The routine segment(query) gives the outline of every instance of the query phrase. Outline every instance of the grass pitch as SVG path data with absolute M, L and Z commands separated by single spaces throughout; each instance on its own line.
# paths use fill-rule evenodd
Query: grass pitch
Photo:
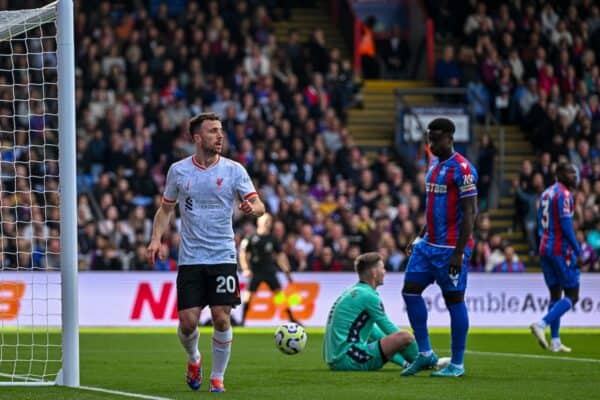
M 225 381 L 227 392 L 223 394 L 209 394 L 207 379 L 198 392 L 190 391 L 184 381 L 186 358 L 179 344 L 175 329 L 82 329 L 80 337 L 81 380 L 83 386 L 117 391 L 123 394 L 57 387 L 0 387 L 0 399 L 22 400 L 97 399 L 128 399 L 127 393 L 150 399 L 196 399 L 209 396 L 237 399 L 370 399 L 527 399 L 583 399 L 598 398 L 598 383 L 600 379 L 600 330 L 564 330 L 562 337 L 564 343 L 574 348 L 572 354 L 556 354 L 542 351 L 526 328 L 521 330 L 473 329 L 469 335 L 465 362 L 467 375 L 457 379 L 430 378 L 426 371 L 408 379 L 399 376 L 400 368 L 390 363 L 378 372 L 330 372 L 321 360 L 322 329 L 308 329 L 308 346 L 303 354 L 287 356 L 278 352 L 273 345 L 273 329 L 235 328 L 232 354 Z M 449 355 L 450 340 L 448 330 L 432 330 L 432 346 L 440 356 Z M 201 328 L 200 346 L 204 359 L 205 380 L 209 375 L 212 357 L 210 347 L 211 329 Z M 1 361 L 0 372 L 12 370 L 14 366 Z M 4 344 L 16 339 L 14 334 L 4 332 Z M 7 360 L 10 355 L 5 353 L 2 359 Z

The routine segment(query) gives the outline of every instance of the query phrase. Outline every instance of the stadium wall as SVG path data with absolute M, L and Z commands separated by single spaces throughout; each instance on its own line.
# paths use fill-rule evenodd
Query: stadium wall
M 80 326 L 175 326 L 177 321 L 176 302 L 175 273 L 137 273 L 88 272 L 80 274 Z M 469 288 L 466 301 L 469 308 L 471 327 L 525 327 L 546 313 L 548 305 L 548 294 L 541 274 L 470 274 L 469 279 Z M 324 326 L 330 306 L 343 289 L 356 282 L 354 273 L 303 273 L 294 275 L 295 282 L 289 286 L 276 298 L 263 286 L 253 302 L 247 323 L 248 326 L 273 326 L 279 324 L 282 305 L 291 304 L 295 315 L 308 326 Z M 31 324 L 55 326 L 60 326 L 60 294 L 55 285 L 47 286 L 45 273 L 32 280 L 24 281 L 24 274 L 5 272 L 0 290 L 0 319 L 4 319 L 4 326 Z M 573 327 L 600 327 L 600 275 L 582 275 L 580 300 L 576 305 L 573 312 L 566 314 L 561 321 L 562 326 Z M 403 328 L 409 325 L 400 292 L 403 282 L 403 274 L 387 274 L 386 284 L 379 289 L 386 311 L 394 322 Z M 429 326 L 448 326 L 449 320 L 441 294 L 435 285 L 424 292 L 429 310 Z M 233 311 L 233 318 L 240 321 L 241 307 Z M 50 301 L 42 300 L 46 290 L 58 292 L 46 294 Z M 204 311 L 201 322 L 205 322 L 210 314 Z M 243 277 L 241 281 L 242 290 L 247 285 Z M 46 321 L 46 306 L 51 317 Z M 38 315 L 44 315 L 43 320 L 37 321 Z

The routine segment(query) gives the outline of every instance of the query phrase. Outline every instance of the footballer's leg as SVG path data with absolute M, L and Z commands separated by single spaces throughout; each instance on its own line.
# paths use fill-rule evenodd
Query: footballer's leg
M 573 350 L 569 347 L 568 347 L 561 343 L 560 334 L 559 336 L 560 316 L 556 323 L 556 332 L 552 329 L 551 341 L 550 346 L 550 351 L 555 352 L 565 352 L 569 353 Z M 565 296 L 563 300 L 565 299 L 569 299 L 571 304 L 573 305 L 577 303 L 579 296 L 579 286 L 575 287 L 569 288 L 564 289 Z M 557 302 L 557 306 L 559 306 L 561 302 Z M 552 324 L 550 328 L 553 328 Z M 567 309 L 565 312 L 569 310 Z
M 198 390 L 202 382 L 202 372 L 201 355 L 198 349 L 199 334 L 198 323 L 201 308 L 195 307 L 179 311 L 179 319 L 178 336 L 183 347 L 188 355 L 188 361 L 186 377 L 186 381 L 189 387 L 193 390 Z
M 445 292 L 444 296 L 451 320 L 451 349 L 452 355 L 449 364 L 437 371 L 431 374 L 435 377 L 458 377 L 464 375 L 465 371 L 464 366 L 464 355 L 469 324 L 468 315 L 464 299 L 464 292 Z
M 265 281 L 274 295 L 274 299 L 277 306 L 283 307 L 283 311 L 287 314 L 287 319 L 291 322 L 295 323 L 301 326 L 304 326 L 301 322 L 294 318 L 289 304 L 282 304 L 287 301 L 282 290 L 281 284 L 275 273 L 274 273 L 269 276 L 265 278 Z
M 438 358 L 432 350 L 429 338 L 427 323 L 428 314 L 426 305 L 422 295 L 423 290 L 434 281 L 434 276 L 431 270 L 430 264 L 431 254 L 428 254 L 428 249 L 425 242 L 421 241 L 414 246 L 406 270 L 404 286 L 402 292 L 403 298 L 406 304 L 408 317 L 418 346 L 419 354 L 412 364 L 401 372 L 401 376 L 410 376 L 422 370 L 433 368 L 437 364 Z
M 204 303 L 203 295 L 205 293 L 199 285 L 199 277 L 202 272 L 195 266 L 179 266 L 177 277 L 178 315 L 179 320 L 178 335 L 180 341 L 188 356 L 186 379 L 188 386 L 193 390 L 198 390 L 202 382 L 202 358 L 198 348 L 199 336 L 198 323 L 202 307 Z
M 214 328 L 212 341 L 213 363 L 211 374 L 209 392 L 224 392 L 225 390 L 223 382 L 225 373 L 229 360 L 231 352 L 232 334 L 232 330 L 230 320 L 231 306 L 211 306 L 211 311 L 213 320 Z
M 539 345 L 544 349 L 549 349 L 548 341 L 547 341 L 545 333 L 545 328 L 554 321 L 548 318 L 548 314 L 553 310 L 560 301 L 561 291 L 559 280 L 558 271 L 556 268 L 553 257 L 543 255 L 540 257 L 540 261 L 546 285 L 549 289 L 551 298 L 549 308 L 549 313 L 544 316 L 540 321 L 535 322 L 530 325 L 530 330 L 532 334 L 536 339 Z
M 388 360 L 407 369 L 416 358 L 418 353 L 416 342 L 413 335 L 405 331 L 401 331 L 390 335 L 384 336 L 379 339 L 379 345 L 385 361 Z M 413 351 L 406 351 L 410 349 Z
M 568 265 L 565 261 L 561 266 L 560 283 L 562 288 L 564 288 L 564 298 L 555 304 L 558 308 L 564 299 L 569 299 L 571 306 L 575 305 L 579 298 L 579 288 L 580 272 L 579 268 L 575 268 L 576 258 L 572 257 Z M 573 350 L 561 343 L 559 331 L 560 325 L 560 316 L 551 325 L 551 336 L 550 351 L 555 352 L 570 352 Z M 565 313 L 572 307 L 570 307 L 564 311 Z
M 437 364 L 438 360 L 436 354 L 432 351 L 429 339 L 427 324 L 427 309 L 422 295 L 423 287 L 416 283 L 409 281 L 405 282 L 402 294 L 406 304 L 409 320 L 415 336 L 419 352 L 415 360 L 406 368 L 401 373 L 402 376 L 411 376 L 422 370 L 434 368 Z
M 213 364 L 211 374 L 209 392 L 224 392 L 225 390 L 223 382 L 226 369 L 230 358 L 233 333 L 231 326 L 231 312 L 232 306 L 236 306 L 240 304 L 240 291 L 236 264 L 222 264 L 213 266 L 214 268 L 207 279 L 209 290 L 208 303 L 210 306 L 213 323 L 213 335 L 212 342 Z
M 398 349 L 391 356 L 388 354 L 385 355 L 386 359 L 406 369 L 411 363 L 415 361 L 418 355 L 418 346 L 414 337 L 407 332 L 398 332 L 397 334 L 386 336 L 384 332 L 375 324 L 369 337 L 369 341 L 378 341 L 388 337 L 395 338 L 395 344 L 393 347 Z M 411 340 L 407 341 L 404 335 L 406 334 L 410 335 Z
M 432 373 L 432 376 L 443 377 L 456 377 L 464 375 L 465 371 L 464 366 L 464 356 L 469 325 L 468 311 L 464 299 L 467 283 L 468 261 L 471 255 L 469 250 L 465 250 L 462 266 L 458 276 L 450 274 L 447 261 L 450 257 L 446 256 L 435 259 L 436 265 L 436 281 L 440 287 L 444 297 L 445 303 L 450 315 L 451 325 L 451 357 L 450 364 L 438 371 Z M 444 250 L 440 250 L 440 255 L 443 255 Z

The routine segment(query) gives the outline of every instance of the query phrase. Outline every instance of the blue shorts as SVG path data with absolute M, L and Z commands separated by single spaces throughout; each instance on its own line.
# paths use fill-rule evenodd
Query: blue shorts
M 414 246 L 407 265 L 405 276 L 405 282 L 414 282 L 422 285 L 425 287 L 434 282 L 437 282 L 443 292 L 465 292 L 467 283 L 468 262 L 471 254 L 471 249 L 465 249 L 463 263 L 461 271 L 457 279 L 453 280 L 450 276 L 448 271 L 449 261 L 454 251 L 454 248 L 437 247 L 429 244 L 424 241 L 421 241 Z
M 568 260 L 562 256 L 554 256 L 542 255 L 540 259 L 545 281 L 548 287 L 559 286 L 564 289 L 576 288 L 579 287 L 580 270 L 576 266 L 576 259 L 573 257 Z

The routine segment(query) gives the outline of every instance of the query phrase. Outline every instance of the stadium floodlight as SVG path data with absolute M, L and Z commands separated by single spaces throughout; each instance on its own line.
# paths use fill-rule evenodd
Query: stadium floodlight
M 75 387 L 79 385 L 78 296 L 77 265 L 77 237 L 75 104 L 73 0 L 59 0 L 41 8 L 0 12 L 0 385 L 49 385 L 58 384 Z

